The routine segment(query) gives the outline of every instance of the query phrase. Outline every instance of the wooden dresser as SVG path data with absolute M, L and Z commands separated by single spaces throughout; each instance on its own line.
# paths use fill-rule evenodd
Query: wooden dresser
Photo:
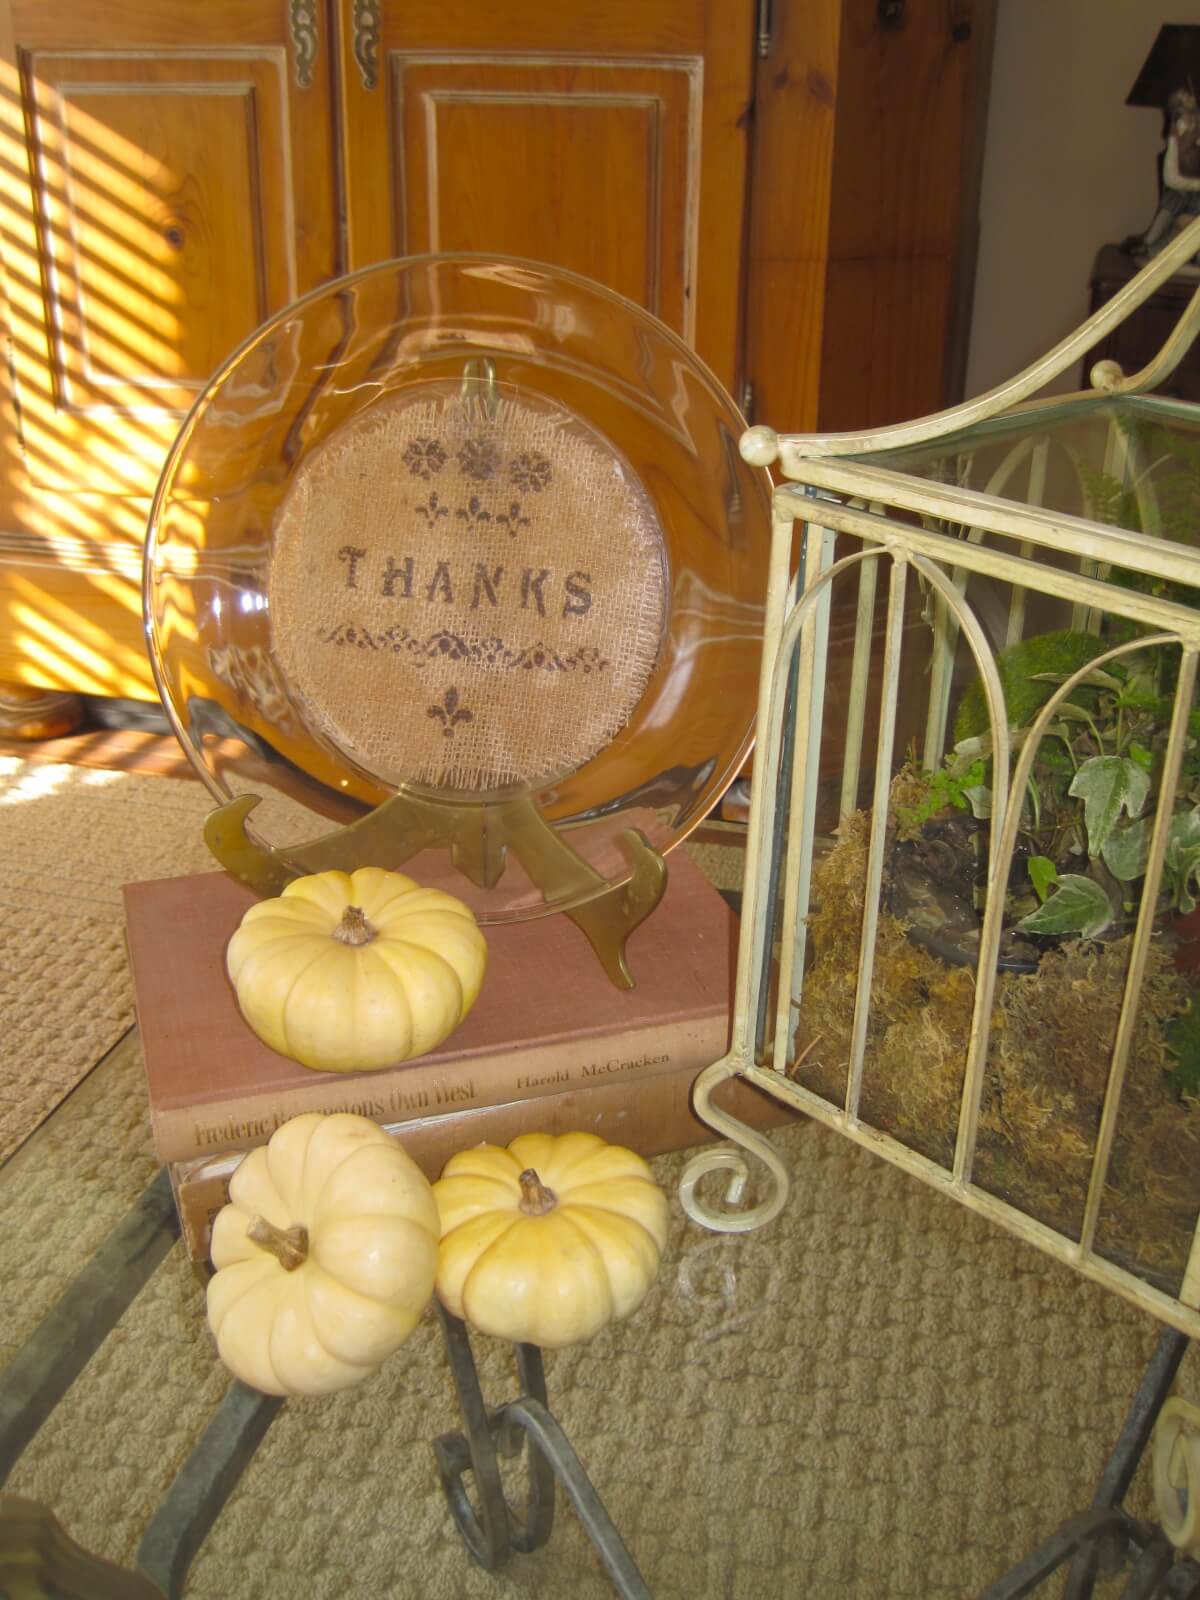
M 456 6 L 425 0 L 0 0 L 4 152 L 0 228 L 8 354 L 0 374 L 0 681 L 153 699 L 141 628 L 140 557 L 148 504 L 169 442 L 211 371 L 262 319 L 326 279 L 386 257 L 435 250 L 484 250 L 552 261 L 597 278 L 654 310 L 696 347 L 744 406 L 782 428 L 865 425 L 938 407 L 954 389 L 965 319 L 994 0 L 932 8 L 850 0 L 680 0 L 507 0 L 503 7 Z

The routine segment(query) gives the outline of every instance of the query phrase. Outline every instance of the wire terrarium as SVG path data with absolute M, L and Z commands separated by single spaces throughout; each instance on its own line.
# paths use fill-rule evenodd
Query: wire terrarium
M 921 421 L 854 436 L 785 436 L 751 428 L 740 448 L 755 465 L 778 464 L 771 571 L 732 1049 L 696 1085 L 697 1113 L 741 1146 L 698 1155 L 683 1177 L 683 1203 L 697 1221 L 731 1231 L 761 1226 L 784 1206 L 788 1174 L 770 1144 L 713 1105 L 712 1090 L 735 1073 L 913 1173 L 1194 1336 L 1200 1330 L 1200 988 L 1188 919 L 1200 900 L 1200 407 L 1150 393 L 1170 376 L 1200 327 L 1200 289 L 1156 361 L 1132 377 L 1102 362 L 1085 393 L 1034 400 L 1198 250 L 1198 223 L 1035 368 L 978 400 Z M 770 1192 L 750 1208 L 710 1206 L 696 1186 L 713 1167 L 743 1167 L 741 1150 L 767 1164 Z

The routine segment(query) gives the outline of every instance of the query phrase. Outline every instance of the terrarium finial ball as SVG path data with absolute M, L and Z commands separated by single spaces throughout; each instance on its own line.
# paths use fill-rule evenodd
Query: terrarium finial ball
M 777 432 L 766 425 L 757 425 L 748 429 L 741 437 L 739 444 L 740 453 L 743 459 L 752 466 L 761 467 L 768 467 L 777 460 L 779 453 L 779 444 Z
M 1090 370 L 1089 379 L 1093 388 L 1105 392 L 1112 392 L 1124 381 L 1125 374 L 1119 363 L 1110 359 L 1105 359 L 1096 363 Z

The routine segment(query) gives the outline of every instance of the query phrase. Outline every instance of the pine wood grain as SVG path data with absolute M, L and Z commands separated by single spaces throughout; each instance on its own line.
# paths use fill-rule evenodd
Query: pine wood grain
M 348 261 L 354 266 L 427 247 L 516 253 L 583 271 L 661 314 L 733 388 L 737 367 L 754 9 L 749 0 L 607 0 L 585 8 L 552 6 L 540 0 L 456 12 L 430 0 L 383 8 L 373 86 L 367 87 L 356 51 L 353 2 L 338 0 Z
M 553 259 L 651 307 L 688 339 L 731 391 L 753 382 L 756 415 L 783 429 L 858 425 L 930 409 L 961 368 L 964 282 L 982 127 L 981 45 L 995 0 L 973 0 L 972 39 L 954 44 L 942 9 L 910 6 L 902 29 L 881 34 L 873 0 L 774 0 L 770 53 L 756 57 L 757 10 L 750 0 L 607 0 L 586 9 L 533 0 L 456 12 L 435 0 L 385 6 L 374 50 L 354 31 L 354 0 L 318 4 L 310 87 L 300 88 L 288 9 L 272 0 L 217 0 L 201 9 L 153 0 L 0 0 L 0 252 L 13 360 L 0 368 L 0 678 L 152 699 L 135 573 L 147 502 L 167 447 L 202 380 L 259 318 L 334 273 L 412 249 L 480 249 Z

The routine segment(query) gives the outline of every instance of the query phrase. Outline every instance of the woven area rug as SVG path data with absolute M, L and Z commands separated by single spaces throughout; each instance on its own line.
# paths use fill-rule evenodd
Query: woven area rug
M 133 1003 L 125 951 L 121 893 L 122 883 L 213 868 L 200 829 L 213 801 L 198 782 L 139 776 L 0 756 L 0 1026 L 0 1160 L 13 1150 L 133 1022 Z
M 546 1357 L 550 1399 L 658 1600 L 738 1600 L 747 1596 L 966 1598 L 977 1593 L 1088 1499 L 1159 1329 L 1148 1317 L 825 1130 L 800 1122 L 771 1135 L 793 1169 L 793 1196 L 777 1221 L 750 1236 L 710 1236 L 686 1220 L 674 1196 L 684 1155 L 654 1163 L 672 1199 L 673 1231 L 660 1280 L 638 1315 L 585 1346 Z M 613 1592 L 574 1514 L 562 1506 L 550 1544 L 492 1577 L 470 1564 L 439 1490 L 430 1441 L 459 1421 L 435 1320 L 431 1315 L 377 1376 L 345 1395 L 285 1406 L 195 1562 L 187 1594 L 217 1600 L 396 1595 L 435 1600 L 497 1596 L 597 1600 Z M 129 1005 L 120 962 L 120 881 L 208 866 L 197 828 L 208 801 L 195 784 L 34 768 L 8 775 L 2 884 L 6 912 L 20 924 L 6 948 L 9 979 L 37 954 L 36 931 L 60 973 L 6 999 L 5 1069 L 40 1091 L 42 1071 L 118 1036 Z M 23 1455 L 7 1487 L 49 1505 L 71 1535 L 92 1550 L 128 1564 L 150 1515 L 228 1386 L 203 1323 L 203 1290 L 177 1247 Z M 0 1174 L 0 1363 L 7 1362 L 154 1172 L 136 1040 L 120 1045 Z M 495 1403 L 516 1393 L 510 1350 L 483 1338 L 475 1342 L 486 1395 Z M 1177 1387 L 1200 1394 L 1200 1364 L 1190 1352 Z M 1149 1506 L 1143 1470 L 1133 1505 Z

